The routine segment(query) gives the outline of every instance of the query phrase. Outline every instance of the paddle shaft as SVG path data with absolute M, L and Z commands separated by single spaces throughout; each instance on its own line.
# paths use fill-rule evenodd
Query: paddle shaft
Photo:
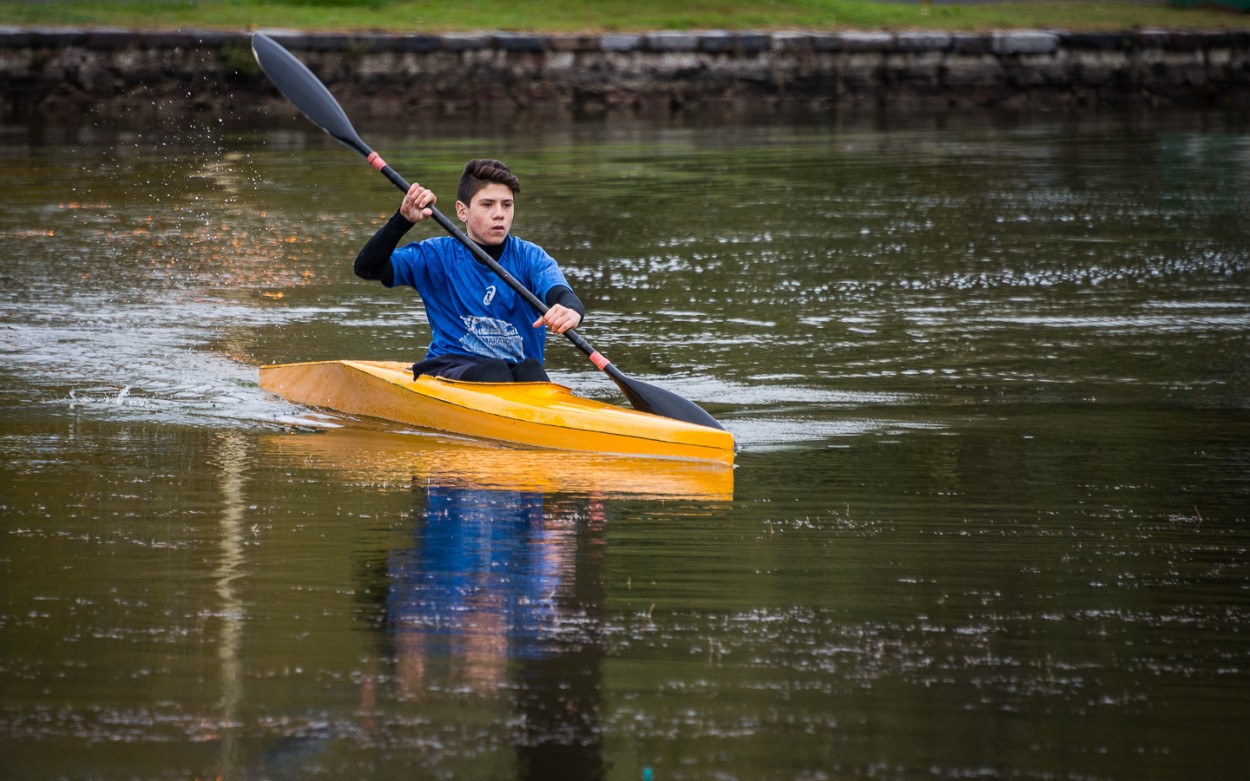
M 462 229 L 435 207 L 428 206 L 432 219 L 470 251 L 474 257 L 485 265 L 541 314 L 545 314 L 549 307 L 464 233 Z M 600 369 L 614 378 L 622 376 L 610 362 L 572 328 L 562 334 L 588 357 Z M 365 147 L 362 152 L 370 164 L 406 194 L 412 186 L 375 152 Z

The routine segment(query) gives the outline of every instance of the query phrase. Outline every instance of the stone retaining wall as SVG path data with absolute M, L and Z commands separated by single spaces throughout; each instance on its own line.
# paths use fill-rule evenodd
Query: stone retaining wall
M 1250 30 L 1202 32 L 1154 30 L 1102 33 L 1019 31 L 979 34 L 930 32 L 667 32 L 597 35 L 536 35 L 486 32 L 442 35 L 268 31 L 314 70 L 345 105 L 397 113 L 425 107 L 589 110 L 694 105 L 715 101 L 760 106 L 796 101 L 821 106 L 988 106 L 1045 107 L 1111 104 L 1184 105 L 1250 105 Z M 124 109 L 174 104 L 205 108 L 281 101 L 251 58 L 249 33 L 212 31 L 41 30 L 0 28 L 0 111 L 44 111 L 88 105 Z

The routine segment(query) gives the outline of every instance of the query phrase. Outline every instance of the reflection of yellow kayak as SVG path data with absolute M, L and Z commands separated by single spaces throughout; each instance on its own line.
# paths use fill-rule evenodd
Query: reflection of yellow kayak
M 340 473 L 346 479 L 373 485 L 430 485 L 476 489 L 624 498 L 730 501 L 733 497 L 733 468 L 720 463 L 612 456 L 588 453 L 575 456 L 555 450 L 521 449 L 435 435 L 414 435 L 359 428 L 344 428 L 315 433 L 288 433 L 262 437 L 261 446 L 269 456 Z
M 260 387 L 298 403 L 398 422 L 451 433 L 537 447 L 638 456 L 734 462 L 734 442 L 730 432 L 627 409 L 575 396 L 565 387 L 549 383 L 470 383 L 423 376 L 413 381 L 408 363 L 373 361 L 330 361 L 264 366 L 260 368 Z

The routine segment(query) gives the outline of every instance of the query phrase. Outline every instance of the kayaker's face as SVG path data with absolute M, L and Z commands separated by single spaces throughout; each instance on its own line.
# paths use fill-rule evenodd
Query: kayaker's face
M 462 201 L 456 201 L 456 209 L 459 219 L 465 223 L 467 235 L 477 243 L 486 246 L 498 245 L 505 240 L 511 228 L 514 215 L 514 195 L 511 189 L 505 185 L 492 182 L 480 190 L 472 197 L 471 202 L 467 207 Z

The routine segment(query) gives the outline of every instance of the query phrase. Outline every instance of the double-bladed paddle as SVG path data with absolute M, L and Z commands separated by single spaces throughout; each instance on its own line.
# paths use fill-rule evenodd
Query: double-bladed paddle
M 252 41 L 253 53 L 262 69 L 282 94 L 316 125 L 340 142 L 364 156 L 370 164 L 406 194 L 411 186 L 360 138 L 340 105 L 326 87 L 307 67 L 273 39 L 262 33 L 254 33 Z M 573 329 L 563 334 L 600 369 L 612 379 L 636 409 L 682 421 L 718 428 L 723 428 L 707 412 L 694 403 L 664 389 L 627 377 Z M 539 312 L 544 314 L 549 307 L 503 268 L 438 209 L 430 206 L 433 219 Z

